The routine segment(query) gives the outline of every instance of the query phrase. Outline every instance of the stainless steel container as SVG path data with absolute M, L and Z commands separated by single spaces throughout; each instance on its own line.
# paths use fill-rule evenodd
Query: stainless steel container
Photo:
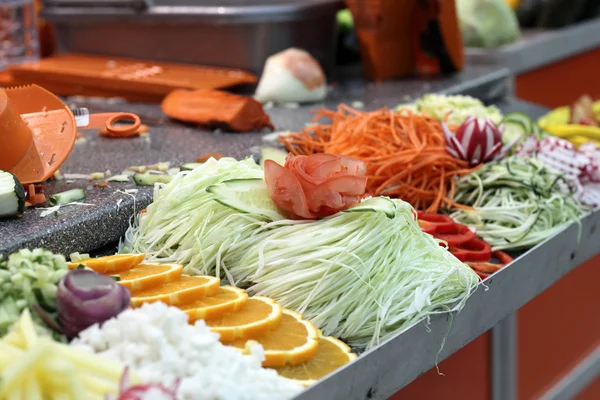
M 44 0 L 43 18 L 55 24 L 58 52 L 73 52 L 237 68 L 249 70 L 259 74 L 268 56 L 290 47 L 297 47 L 309 51 L 328 70 L 332 67 L 335 57 L 336 23 L 336 12 L 343 7 L 343 0 L 114 0 Z

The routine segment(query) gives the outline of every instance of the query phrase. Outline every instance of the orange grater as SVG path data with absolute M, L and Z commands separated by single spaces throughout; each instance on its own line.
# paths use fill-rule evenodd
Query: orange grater
M 242 84 L 251 84 L 256 83 L 256 76 L 246 71 L 160 62 L 121 59 L 98 56 L 70 54 L 58 55 L 35 62 L 11 66 L 10 73 L 16 81 L 45 82 L 51 85 L 70 85 L 88 89 L 99 90 L 117 95 L 120 93 L 144 95 L 152 97 L 163 97 L 173 90 L 178 89 L 216 89 L 229 87 Z
M 63 163 L 72 150 L 76 138 L 77 128 L 86 129 L 105 128 L 117 135 L 126 135 L 132 130 L 137 130 L 140 125 L 139 117 L 133 114 L 121 113 L 90 114 L 86 109 L 71 110 L 55 95 L 36 85 L 20 87 L 0 89 L 0 169 L 13 173 L 22 184 L 42 182 L 50 178 Z M 135 123 L 125 126 L 113 124 L 122 120 L 129 120 Z

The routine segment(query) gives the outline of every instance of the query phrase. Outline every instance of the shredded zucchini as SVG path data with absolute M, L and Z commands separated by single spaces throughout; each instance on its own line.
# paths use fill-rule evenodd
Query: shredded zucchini
M 540 160 L 512 156 L 501 161 L 486 164 L 480 169 L 457 180 L 455 202 L 473 207 L 473 210 L 455 210 L 450 216 L 456 221 L 476 229 L 477 233 L 496 250 L 508 249 L 513 250 L 531 247 L 554 235 L 572 223 L 579 223 L 579 217 L 588 210 L 573 197 L 566 182 L 561 175 L 545 166 Z

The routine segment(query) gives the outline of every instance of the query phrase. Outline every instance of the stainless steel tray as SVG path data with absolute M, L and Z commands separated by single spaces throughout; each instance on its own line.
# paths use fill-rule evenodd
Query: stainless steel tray
M 290 47 L 297 47 L 307 50 L 328 70 L 333 66 L 335 54 L 336 22 L 335 13 L 344 6 L 342 0 L 158 0 L 150 2 L 142 0 L 45 0 L 42 17 L 55 24 L 58 51 L 83 53 L 228 67 L 246 69 L 259 74 L 268 56 Z

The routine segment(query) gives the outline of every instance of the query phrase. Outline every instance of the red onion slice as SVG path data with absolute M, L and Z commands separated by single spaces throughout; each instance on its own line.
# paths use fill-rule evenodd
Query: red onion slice
M 60 321 L 66 335 L 71 338 L 76 336 L 80 331 L 96 323 L 101 323 L 115 316 L 128 307 L 130 302 L 130 292 L 111 278 L 89 270 L 82 270 L 69 271 L 59 282 L 57 297 L 57 309 Z

